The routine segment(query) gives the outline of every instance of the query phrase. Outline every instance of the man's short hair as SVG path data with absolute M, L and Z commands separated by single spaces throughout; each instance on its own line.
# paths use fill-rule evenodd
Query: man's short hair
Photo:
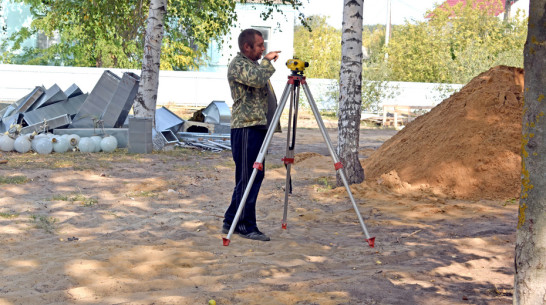
M 244 43 L 248 44 L 253 47 L 255 42 L 255 35 L 260 35 L 258 36 L 263 37 L 261 32 L 257 30 L 253 29 L 249 28 L 251 29 L 246 29 L 242 31 L 238 38 L 238 43 L 240 51 L 243 51 Z

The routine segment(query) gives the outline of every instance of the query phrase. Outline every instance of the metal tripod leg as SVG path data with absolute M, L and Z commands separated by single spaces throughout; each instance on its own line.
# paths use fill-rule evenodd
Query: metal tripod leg
M 282 223 L 282 228 L 286 230 L 287 226 L 288 195 L 292 192 L 291 175 L 291 166 L 294 162 L 294 154 L 298 109 L 299 94 L 300 90 L 299 82 L 300 81 L 296 82 L 290 95 L 291 98 L 290 103 L 289 117 L 287 131 L 287 136 L 286 153 L 283 159 L 287 171 L 286 175 L 285 192 L 285 198 Z
M 258 170 L 263 170 L 263 162 L 264 158 L 273 136 L 276 127 L 280 120 L 280 117 L 285 106 L 288 98 L 289 93 L 294 85 L 288 82 L 283 93 L 279 104 L 271 121 L 264 140 L 261 147 L 257 158 L 254 164 L 254 168 L 244 193 L 229 231 L 227 237 L 223 238 L 223 245 L 228 246 L 230 242 L 230 239 L 234 231 L 243 209 L 245 204 L 251 188 L 254 182 Z
M 329 136 L 326 131 L 326 129 L 323 122 L 318 109 L 309 89 L 307 84 L 304 79 L 302 82 L 302 86 L 318 125 L 320 130 L 327 145 L 331 156 L 334 162 L 336 171 L 339 173 L 345 187 L 349 196 L 362 228 L 364 233 L 366 237 L 366 241 L 371 247 L 375 247 L 374 246 L 375 237 L 370 237 L 365 224 L 358 208 L 355 201 L 346 178 L 343 166 L 339 160 L 338 156 L 334 150 Z

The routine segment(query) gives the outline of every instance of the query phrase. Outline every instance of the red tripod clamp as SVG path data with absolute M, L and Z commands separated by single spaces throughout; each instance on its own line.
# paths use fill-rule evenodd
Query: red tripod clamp
M 302 84 L 306 84 L 306 80 L 305 82 L 306 77 L 305 76 L 297 75 L 291 75 L 289 76 L 288 77 L 288 84 L 295 84 L 296 81 L 298 81 Z
M 253 168 L 255 168 L 261 171 L 263 171 L 263 164 L 258 162 L 255 162 L 253 166 Z
M 335 169 L 336 171 L 342 168 L 343 168 L 343 164 L 340 162 L 338 162 L 334 164 Z
M 293 164 L 294 162 L 294 158 L 289 158 L 285 157 L 281 159 L 284 163 L 285 165 L 289 164 Z

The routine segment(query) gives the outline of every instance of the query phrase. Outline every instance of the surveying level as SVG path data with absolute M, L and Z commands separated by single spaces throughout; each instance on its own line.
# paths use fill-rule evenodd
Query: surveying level
M 302 72 L 306 69 L 305 68 L 309 67 L 309 63 L 295 58 L 294 59 L 290 59 L 286 62 L 286 66 L 292 71 L 298 73 L 304 73 Z
M 223 240 L 223 245 L 228 246 L 231 238 L 243 209 L 258 171 L 263 169 L 263 162 L 274 133 L 276 127 L 280 120 L 281 115 L 289 99 L 289 116 L 287 132 L 287 137 L 286 154 L 283 160 L 287 170 L 283 217 L 281 225 L 282 229 L 287 229 L 288 194 L 291 193 L 291 180 L 290 176 L 291 166 L 294 162 L 294 152 L 300 87 L 303 89 L 323 137 L 333 160 L 335 171 L 340 175 L 363 231 L 366 241 L 370 247 L 374 247 L 375 237 L 370 237 L 357 205 L 348 184 L 342 164 L 332 144 L 321 117 L 320 113 L 307 84 L 306 78 L 303 74 L 305 68 L 309 66 L 309 63 L 296 59 L 289 59 L 286 64 L 288 68 L 293 72 L 288 76 L 288 80 L 278 106 L 274 114 L 263 143 L 253 167 L 253 171 L 250 178 L 227 236 Z

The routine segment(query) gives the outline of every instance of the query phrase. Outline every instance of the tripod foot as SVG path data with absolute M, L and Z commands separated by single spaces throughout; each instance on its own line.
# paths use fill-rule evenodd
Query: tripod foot
M 366 239 L 365 240 L 369 245 L 369 246 L 373 248 L 374 246 L 375 241 L 375 237 L 370 237 L 372 238 Z
M 222 238 L 223 240 L 223 246 L 229 246 L 230 240 L 226 238 Z
M 286 230 L 287 228 L 287 223 L 282 223 L 282 229 Z

